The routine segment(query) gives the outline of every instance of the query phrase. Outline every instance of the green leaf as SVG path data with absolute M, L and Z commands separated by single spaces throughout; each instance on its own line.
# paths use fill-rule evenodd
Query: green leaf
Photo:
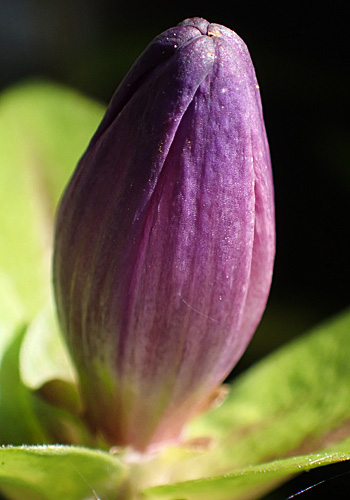
M 12 500 L 69 500 L 79 500 L 98 499 L 105 500 L 118 498 L 120 500 L 127 498 L 128 486 L 128 470 L 117 457 L 100 451 L 83 448 L 64 446 L 40 446 L 32 447 L 24 446 L 0 448 L 0 491 L 6 495 Z
M 0 96 L 0 236 L 0 283 L 10 281 L 14 294 L 20 298 L 25 319 L 30 319 L 42 308 L 51 292 L 50 287 L 50 268 L 54 215 L 57 202 L 67 181 L 99 122 L 103 113 L 102 107 L 70 90 L 47 83 L 26 83 L 5 92 Z
M 8 343 L 10 341 L 15 330 L 15 326 L 19 325 L 24 315 L 24 309 L 20 299 L 15 289 L 14 283 L 11 280 L 5 273 L 0 270 L 0 298 L 1 296 L 0 305 L 0 365 L 2 353 L 5 350 Z
M 0 97 L 0 295 L 0 360 L 20 324 L 31 322 L 21 353 L 21 375 L 28 386 L 37 388 L 51 378 L 62 378 L 69 381 L 75 379 L 70 361 L 55 322 L 51 285 L 51 262 L 54 215 L 58 200 L 79 158 L 86 147 L 103 114 L 103 107 L 71 90 L 46 82 L 29 82 L 7 90 Z M 32 324 L 32 319 L 42 311 Z
M 189 438 L 194 438 L 208 435 L 217 440 L 225 451 L 220 458 L 220 463 L 239 467 L 287 455 L 304 453 L 323 448 L 329 444 L 347 436 L 350 411 L 350 310 L 320 326 L 266 358 L 242 376 L 233 384 L 230 395 L 222 406 L 200 417 L 190 425 Z
M 81 403 L 76 384 L 70 381 L 54 378 L 46 380 L 44 375 L 48 375 L 47 368 L 44 363 L 43 376 L 41 380 L 42 384 L 34 390 L 24 383 L 21 374 L 19 358 L 26 343 L 26 335 L 32 331 L 28 328 L 22 327 L 16 332 L 4 353 L 0 369 L 0 443 L 5 444 L 18 445 L 23 443 L 34 444 L 63 443 L 81 445 L 95 445 L 96 441 L 92 436 L 81 419 L 82 411 Z M 24 349 L 24 354 L 31 354 L 30 350 Z M 46 349 L 37 349 L 43 354 Z
M 0 442 L 10 444 L 21 444 L 27 442 L 47 442 L 48 438 L 41 427 L 34 408 L 31 391 L 23 384 L 20 376 L 19 365 L 19 355 L 26 328 L 22 327 L 16 334 L 4 354 L 0 370 Z
M 150 500 L 250 500 L 258 498 L 271 489 L 287 479 L 293 474 L 312 469 L 318 467 L 350 459 L 350 448 L 348 443 L 347 453 L 335 453 L 313 454 L 279 460 L 259 465 L 228 472 L 224 475 L 180 483 L 153 487 L 143 491 L 143 498 Z

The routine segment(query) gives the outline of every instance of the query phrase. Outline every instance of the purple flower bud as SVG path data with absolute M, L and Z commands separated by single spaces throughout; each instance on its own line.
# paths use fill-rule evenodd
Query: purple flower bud
M 233 31 L 194 17 L 156 37 L 136 62 L 116 92 L 102 121 L 66 190 L 58 214 L 54 263 L 54 281 L 59 318 L 79 374 L 89 422 L 112 444 L 129 445 L 141 450 L 149 446 L 179 439 L 184 425 L 201 407 L 241 357 L 263 313 L 271 282 L 275 245 L 273 187 L 269 153 L 255 72 L 246 46 Z

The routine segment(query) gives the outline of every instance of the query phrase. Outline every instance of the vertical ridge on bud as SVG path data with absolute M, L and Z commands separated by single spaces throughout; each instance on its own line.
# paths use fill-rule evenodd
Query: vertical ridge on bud
M 54 283 L 59 318 L 77 367 L 90 422 L 112 444 L 131 445 L 138 449 L 178 439 L 185 424 L 226 376 L 242 355 L 262 315 L 270 288 L 275 246 L 273 188 L 269 154 L 257 81 L 247 48 L 240 38 L 227 28 L 194 17 L 158 36 L 138 59 L 117 90 L 100 125 L 69 184 L 61 202 L 57 220 L 54 262 Z

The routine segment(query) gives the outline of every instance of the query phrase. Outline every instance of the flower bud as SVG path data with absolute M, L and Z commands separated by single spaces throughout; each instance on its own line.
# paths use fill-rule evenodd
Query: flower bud
M 59 319 L 78 371 L 89 422 L 110 444 L 130 445 L 139 450 L 179 439 L 185 423 L 198 411 L 231 370 L 243 353 L 263 313 L 271 282 L 275 243 L 273 188 L 269 154 L 258 87 L 252 62 L 244 42 L 230 29 L 193 17 L 155 38 L 135 63 L 113 97 L 105 116 L 74 173 L 61 202 L 57 219 L 54 265 L 54 283 Z

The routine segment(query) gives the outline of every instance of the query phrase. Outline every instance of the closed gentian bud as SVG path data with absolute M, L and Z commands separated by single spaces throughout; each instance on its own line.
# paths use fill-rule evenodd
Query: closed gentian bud
M 105 116 L 74 173 L 61 202 L 57 221 L 54 264 L 54 282 L 59 319 L 77 368 L 89 423 L 109 444 L 128 445 L 140 450 L 179 440 L 185 423 L 199 410 L 241 357 L 263 313 L 271 282 L 275 243 L 273 187 L 268 146 L 264 126 L 259 91 L 251 59 L 243 41 L 230 29 L 193 17 L 155 38 L 135 63 L 113 97 Z

